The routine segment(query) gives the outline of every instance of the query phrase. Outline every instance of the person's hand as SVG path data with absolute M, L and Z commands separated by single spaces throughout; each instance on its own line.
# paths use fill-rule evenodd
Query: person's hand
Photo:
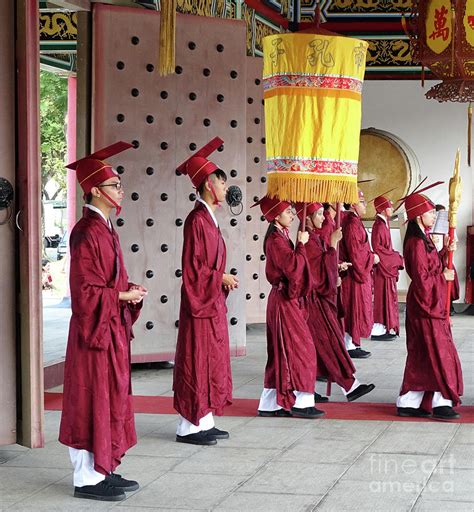
M 137 304 L 141 302 L 146 295 L 147 295 L 148 291 L 146 288 L 141 285 L 132 285 L 128 291 L 132 291 L 137 292 L 141 294 L 139 298 L 135 299 L 131 299 L 129 302 L 133 304 Z
M 342 262 L 338 264 L 338 268 L 339 272 L 343 272 L 348 270 L 348 268 L 352 266 L 352 263 L 348 262 Z
M 142 301 L 145 296 L 146 296 L 148 292 L 146 288 L 141 285 L 132 285 L 127 292 L 119 292 L 119 299 L 133 304 L 137 304 Z
M 374 260 L 373 264 L 375 265 L 379 263 L 380 261 L 380 260 L 379 256 L 375 253 L 374 254 Z
M 337 243 L 341 240 L 343 236 L 342 233 L 342 228 L 340 227 L 334 231 L 331 235 L 330 240 L 330 245 L 331 247 L 335 248 L 337 247 Z
M 230 274 L 223 274 L 222 282 L 222 286 L 227 290 L 229 291 L 238 288 L 239 282 L 239 281 L 237 277 Z
M 340 287 L 342 283 L 342 280 L 340 276 L 337 276 L 336 285 L 338 287 Z
M 304 245 L 308 242 L 309 238 L 309 233 L 305 231 L 304 232 L 300 231 L 298 231 L 297 237 L 297 241 L 303 244 Z
M 141 285 L 133 285 L 131 286 L 130 286 L 129 290 L 139 290 L 143 292 L 144 292 L 145 296 L 148 292 L 148 290 L 144 287 Z
M 454 281 L 454 270 L 452 269 L 445 268 L 443 272 L 444 278 L 445 276 L 446 281 Z
M 448 242 L 447 250 L 451 252 L 456 251 L 457 247 L 457 243 L 454 239 L 451 243 Z

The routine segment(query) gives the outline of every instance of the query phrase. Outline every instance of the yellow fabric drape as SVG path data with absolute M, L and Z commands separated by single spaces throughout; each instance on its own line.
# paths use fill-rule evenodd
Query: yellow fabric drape
M 315 34 L 296 34 L 273 34 L 263 39 L 264 61 L 263 79 L 265 106 L 266 142 L 268 177 L 268 194 L 284 200 L 309 202 L 318 201 L 336 201 L 352 203 L 357 201 L 357 167 L 361 120 L 361 95 L 367 43 L 353 38 Z
M 176 12 L 177 0 L 161 0 L 160 36 L 159 37 L 159 72 L 161 76 L 167 76 L 175 72 L 175 56 L 176 34 Z

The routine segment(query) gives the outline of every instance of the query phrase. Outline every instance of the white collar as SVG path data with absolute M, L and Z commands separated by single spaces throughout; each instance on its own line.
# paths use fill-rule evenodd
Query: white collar
M 382 215 L 378 213 L 376 215 L 382 219 L 388 227 L 388 223 L 386 218 Z
M 111 228 L 111 224 L 110 220 L 106 218 L 102 211 L 98 208 L 91 204 L 85 204 L 86 207 L 100 215 L 104 220 L 107 224 L 109 228 Z
M 210 214 L 213 221 L 216 227 L 220 227 L 218 225 L 218 222 L 216 218 L 214 213 L 211 208 L 202 198 L 198 197 L 197 196 L 197 201 L 198 201 L 205 205 L 205 206 Z

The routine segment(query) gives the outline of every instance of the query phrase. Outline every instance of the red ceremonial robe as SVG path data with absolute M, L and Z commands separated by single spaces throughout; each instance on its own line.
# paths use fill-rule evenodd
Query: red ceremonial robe
M 174 406 L 180 415 L 195 425 L 210 412 L 222 416 L 224 406 L 230 404 L 232 399 L 232 382 L 227 321 L 226 294 L 221 284 L 226 264 L 226 247 L 219 228 L 215 224 L 204 203 L 198 202 L 185 221 L 182 260 L 182 279 L 179 327 L 176 350 L 173 385 L 174 395 Z
M 294 391 L 313 393 L 316 376 L 316 356 L 315 347 L 307 323 L 307 315 L 302 299 L 311 291 L 311 278 L 304 244 L 298 243 L 294 251 L 292 242 L 278 229 L 266 239 L 266 276 L 272 287 L 268 300 L 266 313 L 267 329 L 267 362 L 265 373 L 264 387 L 277 390 L 277 403 L 287 410 L 293 407 L 295 402 Z
M 313 288 L 307 299 L 308 309 L 308 323 L 316 349 L 317 357 L 317 376 L 326 376 L 330 382 L 335 382 L 347 391 L 351 388 L 354 381 L 353 375 L 356 370 L 346 349 L 344 341 L 344 334 L 338 319 L 337 300 L 337 286 L 338 268 L 337 253 L 335 249 L 331 247 L 327 248 L 320 236 L 313 230 L 305 247 L 312 275 Z
M 379 256 L 380 262 L 373 269 L 374 291 L 374 323 L 378 323 L 384 325 L 388 332 L 392 329 L 399 335 L 399 315 L 398 304 L 397 285 L 399 270 L 403 268 L 403 259 L 401 255 L 393 249 L 389 228 L 386 221 L 379 216 L 377 216 L 372 229 L 371 239 L 373 252 Z
M 344 299 L 344 318 L 345 330 L 352 338 L 353 345 L 360 346 L 360 339 L 369 337 L 373 326 L 372 293 L 372 269 L 374 257 L 369 244 L 367 233 L 359 216 L 353 212 L 345 212 L 342 223 L 343 238 L 340 245 L 340 260 L 352 263 L 347 272 L 342 278 L 342 292 Z
M 324 220 L 321 228 L 314 229 L 314 232 L 319 235 L 328 248 L 330 244 L 330 239 L 332 234 L 336 229 L 336 221 L 332 218 L 329 210 L 324 210 Z M 344 308 L 342 292 L 342 287 L 338 287 L 336 292 L 337 296 L 338 321 L 342 330 L 344 330 Z M 341 210 L 341 223 L 342 221 L 342 216 L 343 212 Z M 341 261 L 339 258 L 339 262 Z
M 403 381 L 400 393 L 402 395 L 410 391 L 440 392 L 444 398 L 452 400 L 454 406 L 458 405 L 463 392 L 463 383 L 461 366 L 452 336 L 450 324 L 446 309 L 447 282 L 443 274 L 443 265 L 434 244 L 429 240 L 430 252 L 421 238 L 412 237 L 405 243 L 404 254 L 406 269 L 411 281 L 407 295 L 406 310 L 407 357 Z
M 85 207 L 81 218 L 72 231 L 69 241 L 71 259 L 70 280 L 72 314 L 65 361 L 63 403 L 59 437 L 60 442 L 72 448 L 83 449 L 93 453 L 95 470 L 103 474 L 113 472 L 128 449 L 137 443 L 132 406 L 130 364 L 130 342 L 133 337 L 132 324 L 138 317 L 141 304 L 133 305 L 119 300 L 119 292 L 128 290 L 130 286 L 124 264 L 118 236 L 115 230 L 111 231 L 103 218 L 97 213 Z

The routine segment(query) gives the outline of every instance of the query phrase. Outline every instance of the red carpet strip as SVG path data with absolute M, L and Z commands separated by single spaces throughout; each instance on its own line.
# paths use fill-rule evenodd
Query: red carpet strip
M 323 404 L 317 404 L 317 408 L 326 411 L 324 419 L 343 420 L 388 421 L 434 421 L 429 419 L 409 418 L 403 418 L 396 415 L 396 406 L 390 403 L 338 402 L 330 402 Z M 162 414 L 176 414 L 173 405 L 173 398 L 168 396 L 148 396 L 138 395 L 133 397 L 135 413 Z M 225 408 L 225 416 L 231 416 L 250 417 L 257 416 L 258 399 L 234 398 L 232 405 Z M 62 393 L 53 393 L 45 392 L 45 410 L 62 410 Z M 462 417 L 455 423 L 474 423 L 474 406 L 461 406 L 456 408 Z

